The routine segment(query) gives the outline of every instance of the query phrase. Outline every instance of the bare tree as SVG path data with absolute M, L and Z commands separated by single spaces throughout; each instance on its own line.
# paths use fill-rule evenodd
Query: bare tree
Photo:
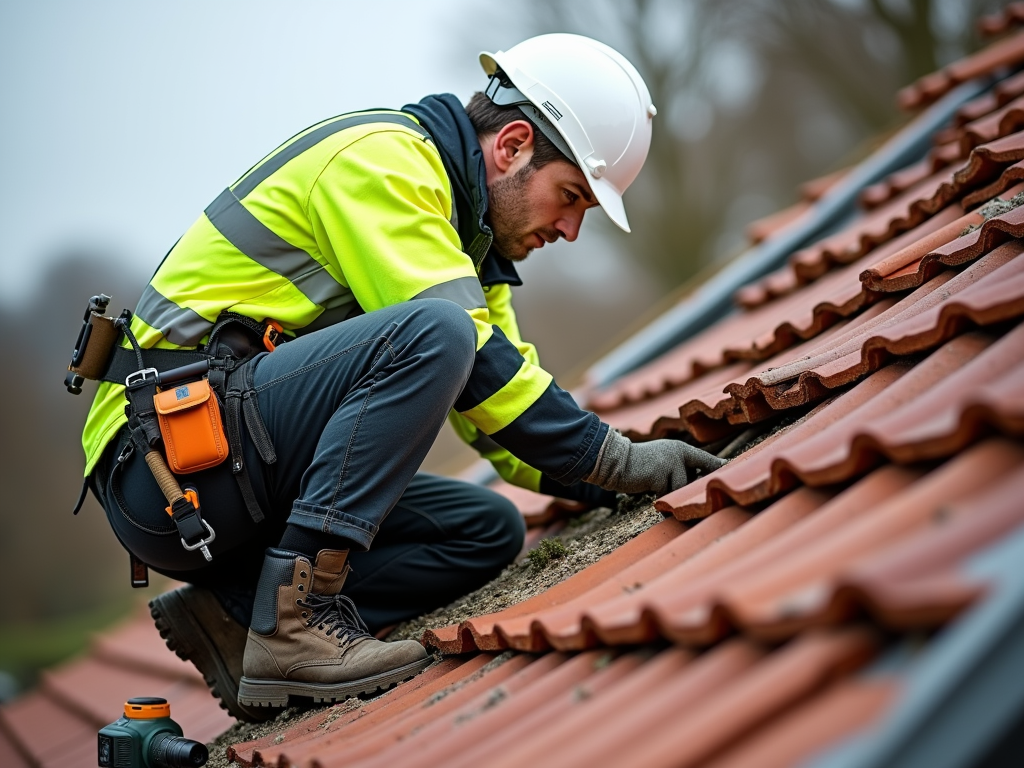
M 743 223 L 791 202 L 796 185 L 855 159 L 856 147 L 899 121 L 894 95 L 898 88 L 977 47 L 974 19 L 1000 5 L 996 0 L 595 0 L 586 4 L 557 0 L 538 0 L 534 6 L 538 30 L 579 32 L 600 39 L 622 51 L 644 75 L 659 111 L 648 165 L 627 196 L 634 235 L 616 242 L 659 279 L 666 291 L 686 280 L 711 260 L 737 248 Z

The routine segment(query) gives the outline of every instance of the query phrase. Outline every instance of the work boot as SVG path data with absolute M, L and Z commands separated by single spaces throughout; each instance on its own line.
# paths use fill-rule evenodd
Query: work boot
M 419 673 L 433 661 L 417 641 L 383 642 L 370 636 L 351 599 L 340 594 L 348 570 L 347 551 L 321 550 L 313 567 L 307 557 L 283 550 L 269 549 L 265 558 L 243 660 L 243 673 L 237 694 L 241 705 L 253 707 L 286 707 L 289 696 L 311 697 L 314 702 L 332 702 L 358 695 L 382 691 Z
M 181 658 L 190 662 L 199 670 L 214 696 L 220 700 L 221 706 L 237 719 L 248 722 L 261 722 L 273 716 L 269 710 L 249 707 L 239 703 L 237 697 L 247 633 L 246 628 L 227 613 L 210 590 L 194 586 L 185 586 L 154 598 L 149 604 L 157 629 L 169 648 Z

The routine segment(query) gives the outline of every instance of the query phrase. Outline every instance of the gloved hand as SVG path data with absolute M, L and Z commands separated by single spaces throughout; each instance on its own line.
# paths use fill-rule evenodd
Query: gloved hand
M 663 495 L 687 484 L 695 467 L 708 472 L 723 466 L 727 461 L 679 440 L 663 439 L 640 443 L 634 443 L 614 429 L 610 429 L 602 445 L 595 467 L 585 480 L 608 490 L 626 493 L 652 492 Z

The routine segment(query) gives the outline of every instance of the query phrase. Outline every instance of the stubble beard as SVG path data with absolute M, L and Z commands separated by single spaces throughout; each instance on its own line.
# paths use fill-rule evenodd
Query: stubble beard
M 512 261 L 524 261 L 533 249 L 524 245 L 525 238 L 529 233 L 529 210 L 526 204 L 526 189 L 528 181 L 536 170 L 531 166 L 527 165 L 511 176 L 497 180 L 488 188 L 489 204 L 489 217 L 494 235 L 493 246 L 499 254 Z

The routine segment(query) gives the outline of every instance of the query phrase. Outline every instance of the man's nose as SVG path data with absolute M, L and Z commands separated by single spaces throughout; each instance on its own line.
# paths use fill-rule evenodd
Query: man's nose
M 583 218 L 583 213 L 567 215 L 556 222 L 555 227 L 563 238 L 568 242 L 572 242 L 577 239 L 581 226 Z

